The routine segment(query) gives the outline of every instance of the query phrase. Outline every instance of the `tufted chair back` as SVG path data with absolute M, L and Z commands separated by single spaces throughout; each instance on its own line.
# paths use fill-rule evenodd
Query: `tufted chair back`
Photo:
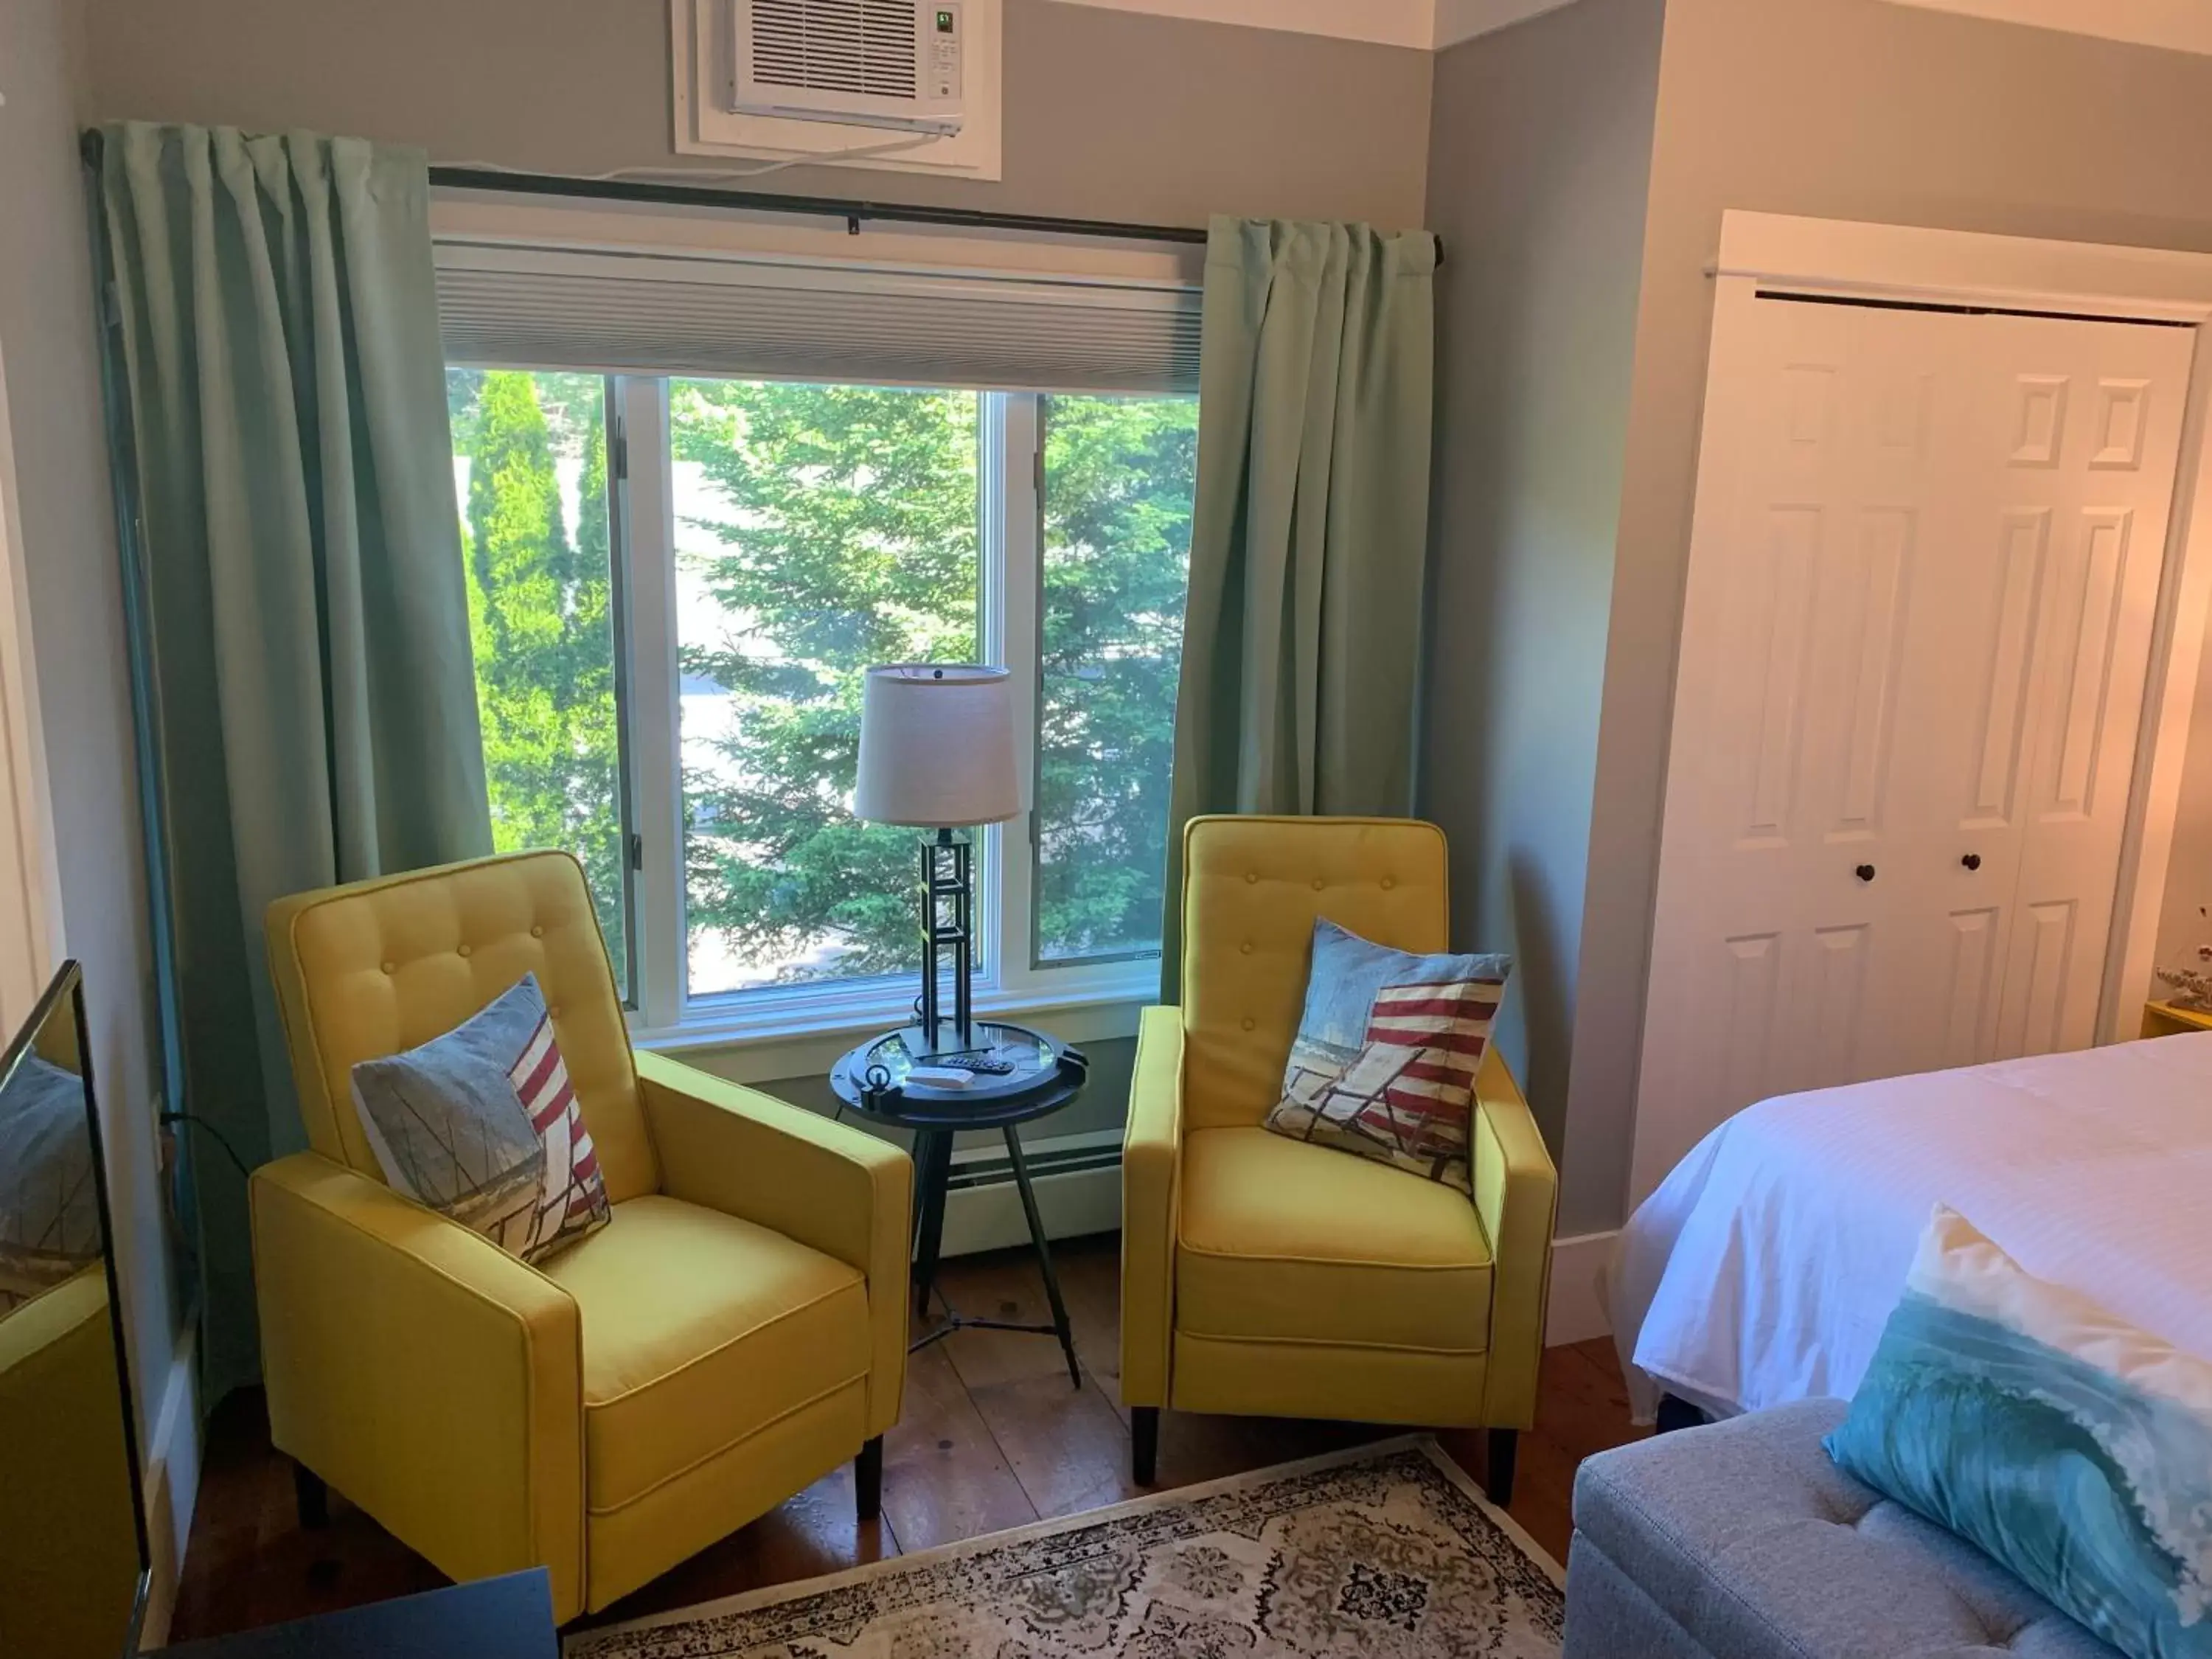
M 633 1055 L 608 956 L 580 865 L 568 853 L 548 851 L 484 859 L 293 896 L 270 905 L 264 921 L 270 960 L 307 1131 L 314 1151 L 379 1181 L 383 1176 L 352 1104 L 350 1075 L 356 1063 L 408 1049 L 453 1029 L 530 973 L 537 974 L 585 1123 L 593 1140 L 611 1201 L 619 1202 L 659 1189 L 659 1172 L 641 1107 Z
M 1449 931 L 1446 841 L 1437 826 L 1416 820 L 1237 815 L 1193 817 L 1184 830 L 1183 938 L 1184 1109 L 1187 1128 L 1256 1125 L 1278 1102 L 1291 1045 L 1302 1014 L 1314 921 L 1321 916 L 1376 943 L 1425 954 L 1446 950 Z

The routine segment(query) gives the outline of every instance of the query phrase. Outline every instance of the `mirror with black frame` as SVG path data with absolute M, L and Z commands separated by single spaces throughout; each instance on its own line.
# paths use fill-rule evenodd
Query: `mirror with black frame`
M 112 1659 L 136 1650 L 151 1574 L 106 1171 L 77 963 L 64 963 L 0 1060 L 0 1654 L 14 1659 Z

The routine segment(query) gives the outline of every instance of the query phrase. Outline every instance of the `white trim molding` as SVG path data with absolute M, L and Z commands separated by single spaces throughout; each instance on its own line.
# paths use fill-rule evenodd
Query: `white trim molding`
M 750 1085 L 825 1075 L 848 1050 L 869 1037 L 896 1028 L 910 1018 L 911 994 L 899 994 L 896 1000 L 866 1007 L 832 1010 L 816 1018 L 799 1019 L 786 1016 L 776 1023 L 697 1020 L 658 1029 L 646 1027 L 632 1015 L 631 1041 L 638 1048 L 675 1055 L 726 1080 Z M 976 1016 L 1042 1024 L 1063 1041 L 1079 1044 L 1135 1036 L 1141 1010 L 1157 1000 L 1156 992 L 1144 996 L 1119 996 L 1088 1001 L 1011 998 L 980 992 L 975 999 Z
M 1341 40 L 1426 50 L 1434 44 L 1435 0 L 1362 0 L 1349 5 L 1342 0 L 1058 0 L 1061 3 L 1177 19 L 1325 36 Z
M 2201 0 L 1889 0 L 1896 3 L 1954 13 L 1978 19 L 2090 36 L 2164 49 L 2212 55 L 2212 8 Z
M 1071 3 L 1181 19 L 1322 35 L 1346 40 L 1441 51 L 1571 3 L 1572 0 L 1367 0 L 1347 5 L 1341 0 L 1056 0 Z M 1979 20 L 2036 27 L 2185 52 L 2212 54 L 2212 8 L 2203 0 L 1888 0 L 1892 3 L 1948 12 Z
M 197 1378 L 196 1328 L 188 1326 L 172 1358 L 156 1419 L 146 1440 L 144 1488 L 152 1566 L 151 1582 L 141 1645 L 149 1650 L 167 1644 L 198 1492 L 201 1449 Z
M 1994 303 L 2033 308 L 2093 308 L 2124 317 L 2202 325 L 2212 319 L 2212 254 L 2154 248 L 2079 243 L 1732 210 L 1724 213 L 1715 274 L 1837 295 L 1872 295 L 1931 302 Z
M 1547 1313 L 1546 1346 L 1565 1346 L 1608 1335 L 1611 1328 L 1604 1279 L 1618 1235 L 1615 1231 L 1554 1238 Z
M 1431 30 L 1433 47 L 1439 52 L 1570 4 L 1572 0 L 1435 0 L 1435 15 Z

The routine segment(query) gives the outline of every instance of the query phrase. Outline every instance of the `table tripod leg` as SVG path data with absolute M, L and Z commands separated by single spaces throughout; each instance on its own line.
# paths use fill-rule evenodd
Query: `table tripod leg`
M 940 1254 L 947 1188 L 949 1182 L 952 1136 L 950 1131 L 924 1130 L 917 1132 L 915 1146 L 916 1171 L 915 1234 L 913 1268 L 914 1305 L 916 1315 L 926 1317 Z
M 1003 1131 L 1012 1165 L 1042 1275 L 1053 1316 L 1053 1324 L 1066 1359 L 1073 1385 L 1079 1390 L 1083 1382 L 1072 1338 L 1072 1332 L 1016 1127 L 1008 1124 Z

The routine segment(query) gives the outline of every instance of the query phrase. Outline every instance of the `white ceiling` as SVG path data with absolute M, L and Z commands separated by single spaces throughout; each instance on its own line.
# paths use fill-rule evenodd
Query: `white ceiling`
M 1076 3 L 1194 20 L 1272 28 L 1402 46 L 1440 49 L 1567 3 L 1567 0 L 1061 0 Z M 2212 55 L 2212 0 L 1889 0 L 1899 3 Z

